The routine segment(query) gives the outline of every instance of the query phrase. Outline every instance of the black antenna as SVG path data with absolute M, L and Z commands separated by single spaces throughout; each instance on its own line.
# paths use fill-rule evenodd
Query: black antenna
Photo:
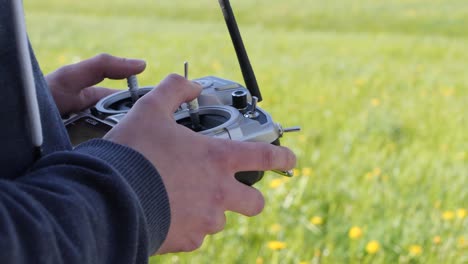
M 246 87 L 250 92 L 252 96 L 256 96 L 258 98 L 258 102 L 262 101 L 262 97 L 256 80 L 254 72 L 251 65 L 244 45 L 231 6 L 229 0 L 219 0 L 220 5 L 231 37 L 232 42 L 234 46 L 240 66 L 245 83 Z

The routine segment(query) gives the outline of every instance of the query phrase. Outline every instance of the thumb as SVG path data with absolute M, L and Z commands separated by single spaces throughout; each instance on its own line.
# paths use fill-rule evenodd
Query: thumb
M 158 86 L 157 86 L 143 97 L 142 99 L 149 100 L 153 102 L 162 110 L 166 112 L 171 114 L 175 112 L 180 105 L 185 102 L 188 102 L 194 99 L 201 93 L 202 87 L 198 83 L 190 81 L 179 75 L 175 74 L 169 74 L 166 78 L 162 80 Z
M 106 78 L 115 79 L 123 79 L 131 75 L 140 73 L 145 69 L 146 65 L 145 61 L 141 60 L 116 57 L 106 54 L 101 54 L 91 58 L 77 63 L 65 66 L 52 73 L 47 76 L 48 81 L 51 80 L 57 83 L 62 87 L 67 87 L 67 90 L 73 91 L 79 91 L 85 88 L 99 83 Z

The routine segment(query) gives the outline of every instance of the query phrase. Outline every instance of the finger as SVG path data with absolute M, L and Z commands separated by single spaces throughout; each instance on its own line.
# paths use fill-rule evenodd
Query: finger
M 188 80 L 181 76 L 176 74 L 170 74 L 154 89 L 148 93 L 143 97 L 147 99 L 152 100 L 160 107 L 168 113 L 173 113 L 182 103 L 190 101 L 194 99 L 200 94 L 202 89 L 199 84 Z
M 86 87 L 92 86 L 101 82 L 106 78 L 113 79 L 123 79 L 132 75 L 140 73 L 145 69 L 146 65 L 145 61 L 135 59 L 131 59 L 116 57 L 106 54 L 101 54 L 94 57 L 75 64 L 65 66 L 47 76 L 48 79 L 52 79 L 57 82 L 62 86 L 70 90 L 80 90 Z
M 226 144 L 227 144 L 226 148 L 230 150 L 229 157 L 230 167 L 236 171 L 234 172 L 245 171 L 264 171 L 276 169 L 277 170 L 289 170 L 295 167 L 296 162 L 296 158 L 293 152 L 287 148 L 266 143 L 254 142 L 246 142 L 228 141 L 227 139 Z
M 88 87 L 83 90 L 83 98 L 86 100 L 82 100 L 82 105 L 79 106 L 79 109 L 83 109 L 88 108 L 95 105 L 100 99 L 119 91 L 119 90 L 112 89 L 101 87 Z
M 254 216 L 258 214 L 263 210 L 264 206 L 264 198 L 260 191 L 254 188 L 241 183 L 237 181 L 233 178 L 232 182 L 228 183 L 231 185 L 226 190 L 225 205 L 227 210 L 235 212 L 242 214 L 246 216 Z

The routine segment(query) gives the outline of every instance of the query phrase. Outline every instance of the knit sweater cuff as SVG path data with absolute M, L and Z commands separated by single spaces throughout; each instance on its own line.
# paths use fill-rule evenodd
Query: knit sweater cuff
M 152 254 L 159 248 L 164 241 L 168 232 L 170 223 L 170 213 L 169 200 L 162 179 L 154 166 L 140 153 L 128 147 L 105 140 L 99 139 L 95 139 L 84 143 L 78 146 L 75 150 L 101 159 L 111 166 L 123 176 L 136 194 L 143 209 L 147 227 L 149 242 L 149 253 Z

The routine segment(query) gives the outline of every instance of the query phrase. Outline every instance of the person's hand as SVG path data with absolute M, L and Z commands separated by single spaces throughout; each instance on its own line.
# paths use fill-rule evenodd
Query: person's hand
M 287 170 L 295 167 L 295 156 L 289 149 L 266 143 L 241 142 L 204 136 L 176 123 L 173 116 L 174 111 L 183 103 L 195 98 L 201 93 L 201 88 L 198 84 L 188 81 L 181 76 L 173 74 L 164 79 L 158 86 L 140 99 L 122 121 L 110 131 L 104 138 L 108 140 L 128 146 L 140 152 L 154 164 L 163 179 L 169 198 L 171 214 L 171 225 L 166 239 L 157 253 L 163 253 L 195 250 L 200 247 L 206 235 L 217 233 L 223 229 L 226 221 L 224 212 L 228 210 L 248 216 L 258 215 L 264 207 L 264 200 L 260 191 L 236 181 L 234 174 L 239 171 L 267 170 L 276 169 Z
M 116 57 L 106 54 L 101 54 L 94 57 L 75 64 L 64 66 L 46 76 L 45 78 L 50 88 L 52 95 L 61 115 L 67 114 L 80 111 L 92 106 L 97 103 L 97 101 L 106 96 L 119 90 L 92 86 L 102 82 L 105 78 L 116 79 L 123 79 L 135 74 L 141 73 L 146 68 L 146 64 L 143 60 L 129 59 Z

